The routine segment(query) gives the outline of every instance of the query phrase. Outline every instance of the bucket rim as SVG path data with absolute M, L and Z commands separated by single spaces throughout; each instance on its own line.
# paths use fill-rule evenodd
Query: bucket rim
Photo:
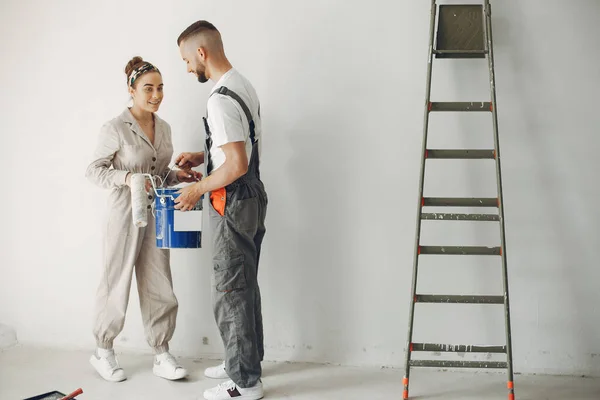
M 182 189 L 180 188 L 156 188 L 157 193 L 158 192 L 165 193 L 175 193 Z

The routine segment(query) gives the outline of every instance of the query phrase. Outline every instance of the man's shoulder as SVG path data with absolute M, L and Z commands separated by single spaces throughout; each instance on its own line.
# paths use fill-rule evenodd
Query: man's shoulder
M 218 86 L 223 86 L 234 92 L 242 97 L 253 97 L 254 88 L 252 84 L 249 79 L 236 69 L 234 69 L 230 75 Z M 216 90 L 219 88 L 215 88 Z
M 240 101 L 244 103 L 251 111 L 253 104 L 259 102 L 253 87 L 248 79 L 243 76 L 240 72 L 234 69 L 228 76 L 213 89 L 208 101 L 209 114 L 217 110 L 226 113 L 237 113 L 244 115 L 243 107 Z M 228 93 L 223 89 L 225 88 L 231 93 Z
M 235 69 L 233 69 L 231 73 L 227 78 L 225 83 L 236 87 L 242 87 L 246 84 L 250 82 L 249 81 L 239 70 Z
M 221 93 L 215 92 L 209 97 L 207 105 L 208 109 L 222 109 L 226 110 L 231 108 L 231 106 L 235 105 L 235 100 L 230 96 Z
M 215 89 L 215 91 L 210 96 L 208 100 L 208 108 L 222 108 L 226 109 L 232 106 L 241 107 L 240 101 L 245 102 L 251 101 L 252 96 L 243 85 L 229 85 L 225 84 Z

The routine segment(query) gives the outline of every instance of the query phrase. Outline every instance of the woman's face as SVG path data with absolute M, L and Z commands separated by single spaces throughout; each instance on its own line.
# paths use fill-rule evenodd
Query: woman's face
M 134 106 L 149 112 L 157 112 L 163 99 L 163 83 L 161 73 L 155 72 L 149 72 L 144 74 L 135 80 L 134 85 L 136 87 L 128 89 L 133 99 Z

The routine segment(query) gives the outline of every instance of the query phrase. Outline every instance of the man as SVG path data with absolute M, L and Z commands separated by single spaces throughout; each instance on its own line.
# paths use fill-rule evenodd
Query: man
M 205 399 L 219 400 L 231 398 L 249 400 L 262 399 L 261 364 L 264 355 L 260 292 L 257 277 L 257 272 L 262 241 L 265 234 L 265 220 L 267 204 L 267 196 L 260 178 L 259 167 L 261 128 L 259 101 L 255 90 L 249 81 L 234 69 L 226 57 L 219 31 L 210 22 L 198 21 L 182 32 L 177 41 L 182 58 L 186 62 L 188 72 L 195 74 L 201 84 L 210 80 L 216 83 L 207 103 L 207 116 L 204 120 L 206 132 L 206 145 L 204 153 L 182 153 L 175 161 L 183 168 L 197 167 L 204 162 L 206 170 L 205 179 L 182 189 L 176 200 L 176 209 L 191 210 L 204 193 L 210 193 L 210 224 L 213 231 L 214 303 L 214 314 L 225 347 L 225 359 L 222 365 L 205 370 L 205 375 L 212 378 L 230 380 L 204 393 Z

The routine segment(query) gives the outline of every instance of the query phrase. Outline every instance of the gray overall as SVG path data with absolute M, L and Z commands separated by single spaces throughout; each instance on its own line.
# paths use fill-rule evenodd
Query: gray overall
M 260 179 L 258 141 L 255 136 L 255 125 L 250 110 L 238 95 L 225 87 L 220 87 L 215 93 L 230 96 L 240 104 L 249 122 L 252 150 L 247 173 L 226 187 L 226 203 L 223 217 L 209 204 L 210 225 L 213 233 L 213 248 L 214 288 L 213 303 L 215 319 L 224 344 L 225 354 L 225 366 L 227 374 L 241 388 L 253 387 L 261 377 L 261 362 L 264 356 L 261 299 L 257 275 L 261 246 L 265 232 L 265 219 L 268 199 L 263 184 Z M 206 133 L 205 155 L 207 156 L 206 169 L 207 174 L 211 174 L 213 168 L 210 152 L 212 141 L 208 120 L 204 118 Z

